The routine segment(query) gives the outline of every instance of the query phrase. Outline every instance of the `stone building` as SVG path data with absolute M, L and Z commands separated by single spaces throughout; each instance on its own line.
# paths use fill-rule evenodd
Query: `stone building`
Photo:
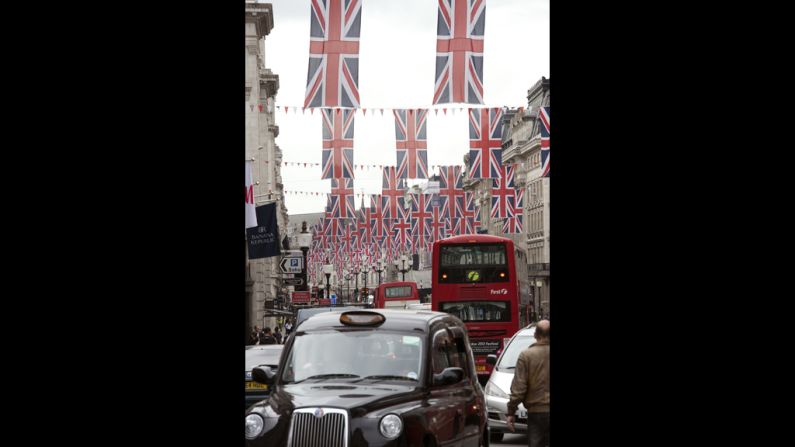
M 528 106 L 524 110 L 516 109 L 504 110 L 502 122 L 503 129 L 502 142 L 502 164 L 516 164 L 514 181 L 516 188 L 524 188 L 523 217 L 522 234 L 504 234 L 502 230 L 503 220 L 490 218 L 492 179 L 470 179 L 466 168 L 464 178 L 464 189 L 475 194 L 477 204 L 480 208 L 481 233 L 510 238 L 514 241 L 521 310 L 520 315 L 522 323 L 528 323 L 532 316 L 549 315 L 549 178 L 541 178 L 541 165 L 538 111 L 540 106 L 549 106 L 549 80 L 543 77 L 528 90 Z M 469 166 L 469 154 L 464 156 L 465 165 Z
M 281 151 L 274 141 L 280 131 L 275 122 L 274 110 L 275 96 L 279 88 L 279 77 L 266 68 L 265 55 L 265 39 L 274 26 L 272 4 L 247 1 L 245 7 L 245 159 L 253 161 L 252 165 L 255 202 L 257 206 L 269 203 L 277 203 L 277 218 L 281 239 L 287 224 L 287 211 L 284 206 L 283 183 L 280 171 Z M 273 327 L 276 322 L 275 318 L 265 318 L 266 309 L 272 308 L 276 298 L 283 293 L 278 265 L 279 257 L 273 257 L 246 261 L 246 304 L 247 321 L 249 326 L 262 325 Z
M 527 108 L 521 113 L 515 112 L 510 118 L 507 130 L 503 136 L 503 163 L 516 163 L 515 183 L 517 188 L 525 188 L 524 211 L 524 231 L 522 242 L 526 252 L 530 292 L 535 309 L 540 309 L 542 316 L 548 316 L 550 308 L 550 239 L 549 210 L 550 206 L 549 185 L 550 179 L 542 177 L 541 160 L 540 122 L 538 118 L 540 108 L 550 106 L 550 80 L 543 77 L 527 91 Z

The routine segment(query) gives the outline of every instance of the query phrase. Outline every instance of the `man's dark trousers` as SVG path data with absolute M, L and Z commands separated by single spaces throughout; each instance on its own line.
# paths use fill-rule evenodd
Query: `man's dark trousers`
M 549 445 L 549 412 L 544 413 L 528 413 L 528 418 L 527 422 L 528 426 L 528 447 L 545 447 Z

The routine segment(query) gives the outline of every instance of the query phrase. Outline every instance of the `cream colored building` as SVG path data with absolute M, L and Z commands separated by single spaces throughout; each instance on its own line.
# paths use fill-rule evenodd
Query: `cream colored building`
M 549 80 L 543 77 L 527 91 L 527 108 L 521 113 L 517 110 L 512 114 L 503 138 L 503 163 L 516 163 L 515 184 L 517 188 L 525 188 L 524 205 L 524 233 L 521 238 L 526 254 L 530 292 L 536 309 L 541 309 L 542 315 L 548 315 L 550 308 L 550 232 L 549 219 L 550 199 L 549 192 L 550 179 L 541 176 L 541 151 L 539 109 L 550 106 L 550 91 Z
M 531 303 L 535 311 L 541 310 L 542 315 L 548 315 L 550 290 L 549 267 L 549 178 L 541 178 L 541 165 L 538 111 L 541 106 L 549 106 L 549 80 L 543 77 L 528 90 L 528 106 L 524 110 L 514 109 L 505 110 L 503 115 L 502 164 L 516 164 L 514 181 L 517 188 L 524 188 L 522 234 L 503 234 L 502 229 L 504 220 L 490 219 L 492 179 L 472 179 L 468 177 L 468 167 L 465 171 L 464 189 L 474 193 L 480 209 L 480 232 L 509 238 L 514 242 L 521 305 L 524 312 Z M 469 165 L 468 153 L 464 158 L 465 165 Z
M 284 205 L 283 187 L 279 164 L 282 157 L 281 151 L 274 141 L 280 131 L 275 122 L 274 110 L 275 96 L 279 88 L 279 77 L 266 68 L 265 38 L 274 26 L 272 4 L 247 1 L 245 11 L 245 156 L 247 160 L 253 159 L 254 197 L 257 206 L 273 202 L 277 204 L 277 219 L 280 232 L 280 239 L 284 238 L 287 225 L 287 211 Z M 283 293 L 278 264 L 280 257 L 246 260 L 246 306 L 249 326 L 268 326 L 272 328 L 276 323 L 275 318 L 265 318 L 265 309 L 273 307 L 274 300 Z

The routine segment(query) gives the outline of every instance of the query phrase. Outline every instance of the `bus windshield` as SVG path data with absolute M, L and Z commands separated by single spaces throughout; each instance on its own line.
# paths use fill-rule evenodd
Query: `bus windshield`
M 486 266 L 505 266 L 507 263 L 506 259 L 505 246 L 502 244 L 462 244 L 460 245 L 442 245 L 440 251 L 440 265 L 442 268 L 447 267 L 463 267 Z
M 508 301 L 466 301 L 464 302 L 444 302 L 440 303 L 440 310 L 451 314 L 459 318 L 464 322 L 506 322 L 511 321 L 510 306 Z
M 391 298 L 412 297 L 412 290 L 410 286 L 399 286 L 397 287 L 389 287 L 385 288 L 385 298 Z
M 439 275 L 439 282 L 444 283 L 481 283 L 504 282 L 510 280 L 505 244 L 493 243 L 491 244 L 446 244 L 440 246 Z

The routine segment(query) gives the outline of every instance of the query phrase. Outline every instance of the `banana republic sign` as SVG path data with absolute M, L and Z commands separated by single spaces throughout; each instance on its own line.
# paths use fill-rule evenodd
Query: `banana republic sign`
M 256 208 L 256 214 L 258 225 L 257 227 L 246 229 L 249 259 L 256 259 L 276 256 L 280 255 L 278 225 L 277 227 L 276 207 L 276 203 L 270 203 Z

